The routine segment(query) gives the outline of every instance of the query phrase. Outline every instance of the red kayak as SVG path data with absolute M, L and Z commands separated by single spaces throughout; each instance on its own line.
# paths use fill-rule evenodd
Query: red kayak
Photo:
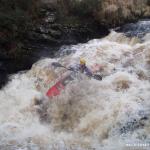
M 74 79 L 71 74 L 68 75 L 64 77 L 64 78 L 60 80 L 48 90 L 46 94 L 48 97 L 52 97 L 55 96 L 60 95 L 61 91 L 65 89 L 65 87 L 70 81 L 74 80 Z M 102 80 L 102 77 L 99 75 L 93 75 L 93 78 L 97 80 Z
M 65 87 L 69 82 L 73 80 L 73 76 L 72 78 L 71 75 L 69 75 L 59 81 L 48 90 L 46 94 L 48 97 L 52 97 L 55 96 L 60 95 L 61 91 L 65 89 Z

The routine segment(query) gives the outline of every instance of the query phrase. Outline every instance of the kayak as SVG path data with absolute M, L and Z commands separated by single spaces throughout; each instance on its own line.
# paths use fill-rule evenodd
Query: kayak
M 60 95 L 62 90 L 64 90 L 66 85 L 71 81 L 75 79 L 75 77 L 71 72 L 70 74 L 66 76 L 60 80 L 48 90 L 46 94 L 48 97 L 52 97 Z M 102 80 L 102 77 L 99 75 L 94 75 L 91 77 L 97 80 Z
M 70 74 L 68 75 L 62 79 L 60 80 L 48 90 L 46 94 L 48 97 L 52 97 L 60 95 L 61 91 L 65 89 L 65 86 L 71 81 L 75 79 L 70 75 L 72 74 Z

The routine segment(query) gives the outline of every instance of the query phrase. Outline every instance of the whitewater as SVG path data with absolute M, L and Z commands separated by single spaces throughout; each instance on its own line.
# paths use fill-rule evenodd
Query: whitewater
M 125 34 L 116 32 L 112 30 L 109 35 L 101 39 L 93 39 L 86 43 L 69 46 L 64 46 L 60 49 L 56 58 L 43 58 L 34 64 L 30 70 L 24 71 L 10 76 L 9 82 L 0 92 L 0 149 L 3 150 L 124 150 L 133 148 L 150 150 L 150 63 L 150 32 L 140 38 L 136 37 L 127 37 Z M 68 67 L 79 62 L 80 57 L 85 58 L 87 62 L 87 66 L 93 70 L 94 72 L 103 76 L 103 80 L 99 81 L 85 77 L 76 79 L 68 84 L 65 89 L 60 95 L 49 99 L 45 94 L 49 88 L 53 85 L 65 74 L 70 72 L 63 68 L 56 68 L 52 66 L 52 62 L 58 62 Z

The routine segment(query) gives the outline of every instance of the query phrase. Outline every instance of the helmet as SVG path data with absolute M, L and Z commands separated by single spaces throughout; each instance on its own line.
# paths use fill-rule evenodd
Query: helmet
M 86 64 L 86 60 L 82 58 L 80 58 L 80 63 L 81 65 L 85 65 Z

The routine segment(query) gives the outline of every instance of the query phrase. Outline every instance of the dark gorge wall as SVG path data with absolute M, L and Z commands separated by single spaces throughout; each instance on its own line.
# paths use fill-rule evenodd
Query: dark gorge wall
M 63 45 L 64 44 L 74 44 L 80 42 L 84 42 L 90 39 L 97 37 L 97 38 L 108 33 L 106 26 L 100 26 L 98 22 L 91 17 L 91 14 L 89 17 L 85 17 L 84 13 L 82 14 L 82 10 L 77 11 L 79 15 L 73 14 L 77 12 L 73 10 L 77 8 L 71 5 L 75 2 L 64 0 L 65 1 L 57 0 L 59 1 L 53 0 L 49 0 L 44 3 L 37 0 L 0 0 L 0 58 L 2 59 L 6 58 L 7 59 L 21 60 L 27 57 L 34 51 L 40 48 L 41 49 L 43 44 L 50 47 Z M 80 15 L 80 11 L 81 11 L 82 16 Z
M 27 36 L 28 31 L 33 28 L 34 24 L 34 20 L 36 20 L 38 16 L 38 0 L 0 0 L 0 58 L 3 59 L 5 58 L 18 59 L 22 54 L 25 55 L 28 53 L 24 47 L 25 40 Z
M 22 61 L 23 58 L 28 58 L 30 51 L 26 47 L 26 40 L 28 36 L 27 34 L 29 30 L 31 30 L 34 26 L 36 24 L 35 21 L 38 18 L 39 2 L 38 0 L 0 0 L 0 88 L 7 80 L 7 74 L 15 72 L 21 69 L 26 69 L 28 65 L 28 60 L 25 61 L 25 59 Z
M 40 44 L 40 49 L 42 45 L 57 46 L 65 44 L 74 44 L 80 42 L 84 42 L 90 39 L 94 38 L 98 38 L 108 33 L 108 29 L 114 27 L 143 18 L 148 18 L 150 15 L 150 0 L 40 0 L 42 1 L 34 0 L 0 0 L 0 58 L 22 59 L 24 57 L 29 56 Z

